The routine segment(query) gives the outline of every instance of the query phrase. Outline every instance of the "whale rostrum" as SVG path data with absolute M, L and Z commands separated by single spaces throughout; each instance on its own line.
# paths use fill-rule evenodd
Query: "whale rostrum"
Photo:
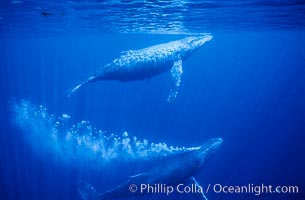
M 90 184 L 84 183 L 80 184 L 79 192 L 83 200 L 102 200 L 117 199 L 149 195 L 153 193 L 152 191 L 142 190 L 144 186 L 150 186 L 155 187 L 155 194 L 159 194 L 161 192 L 165 193 L 165 188 L 171 186 L 173 187 L 188 183 L 191 183 L 194 190 L 194 195 L 200 199 L 208 200 L 207 199 L 199 183 L 195 180 L 194 176 L 221 145 L 223 141 L 221 138 L 215 138 L 209 140 L 200 147 L 192 148 L 191 150 L 170 156 L 166 159 L 160 162 L 149 170 L 143 173 L 132 176 L 124 183 L 108 191 L 101 193 L 97 192 Z

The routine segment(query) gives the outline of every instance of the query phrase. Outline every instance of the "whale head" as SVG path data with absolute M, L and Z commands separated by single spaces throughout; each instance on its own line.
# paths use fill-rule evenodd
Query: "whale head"
M 207 42 L 211 40 L 212 40 L 213 36 L 209 34 L 203 34 L 205 35 L 191 36 L 187 37 L 183 39 L 180 41 L 183 47 L 183 48 L 180 49 L 180 56 L 185 60 L 195 51 L 201 47 Z
M 206 35 L 194 36 L 186 37 L 184 40 L 185 43 L 189 45 L 194 49 L 198 48 L 202 46 L 207 42 L 211 40 L 212 40 L 213 36 L 209 34 L 204 34 Z
M 196 148 L 196 150 L 194 150 L 194 160 L 196 167 L 200 168 L 215 152 L 217 150 L 218 150 L 223 141 L 222 138 L 214 138 L 209 140 L 201 146 Z

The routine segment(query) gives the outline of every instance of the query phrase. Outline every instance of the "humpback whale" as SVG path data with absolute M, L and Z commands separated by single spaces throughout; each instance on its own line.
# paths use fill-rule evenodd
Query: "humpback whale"
M 167 100 L 170 102 L 174 100 L 178 93 L 178 88 L 180 85 L 182 72 L 183 74 L 182 64 L 194 51 L 203 46 L 206 42 L 211 40 L 212 36 L 208 34 L 204 35 L 196 36 L 190 36 L 183 39 L 153 46 L 138 50 L 123 51 L 120 56 L 109 63 L 97 69 L 95 73 L 84 82 L 78 85 L 70 91 L 68 97 L 70 97 L 73 93 L 86 84 L 102 80 L 112 80 L 125 81 L 146 80 L 152 77 L 170 70 L 172 80 L 172 84 L 169 96 Z
M 215 138 L 209 140 L 201 146 L 185 152 L 171 156 L 159 163 L 155 166 L 146 172 L 137 175 L 131 176 L 129 178 L 126 182 L 110 190 L 103 193 L 97 192 L 90 184 L 82 183 L 80 185 L 79 191 L 81 196 L 83 200 L 107 200 L 112 199 L 134 197 L 142 195 L 148 195 L 152 192 L 142 191 L 142 184 L 146 185 L 155 186 L 162 184 L 164 186 L 173 186 L 185 183 L 190 183 L 194 184 L 198 188 L 202 188 L 194 178 L 194 174 L 199 171 L 206 162 L 211 156 L 219 147 L 223 141 L 221 138 Z M 199 191 L 199 198 L 207 200 L 203 192 L 204 191 Z M 136 189 L 141 187 L 141 191 Z

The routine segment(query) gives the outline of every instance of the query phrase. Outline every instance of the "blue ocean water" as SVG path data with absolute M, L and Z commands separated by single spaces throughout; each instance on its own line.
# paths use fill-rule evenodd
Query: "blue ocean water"
M 298 194 L 281 193 L 265 194 L 231 194 L 209 191 L 206 195 L 208 199 L 304 199 L 305 167 L 305 63 L 305 5 L 302 1 L 67 1 L 2 1 L 0 5 L 0 78 L 1 83 L 0 114 L 0 199 L 81 199 L 78 189 L 80 181 L 90 183 L 100 192 L 111 189 L 127 180 L 129 176 L 144 172 L 165 158 L 201 145 L 210 138 L 223 138 L 223 145 L 196 175 L 196 179 L 205 189 L 208 185 L 239 186 L 247 185 L 298 186 Z M 88 84 L 68 99 L 67 94 L 74 86 L 88 78 L 99 67 L 110 62 L 126 50 L 135 50 L 183 38 L 190 35 L 197 35 L 208 31 L 214 38 L 183 62 L 183 73 L 177 98 L 171 103 L 167 102 L 171 82 L 170 73 L 164 73 L 148 80 L 130 82 L 104 81 Z M 156 196 L 139 196 L 138 199 L 177 199 L 176 196 Z M 191 194 L 180 199 L 194 199 Z

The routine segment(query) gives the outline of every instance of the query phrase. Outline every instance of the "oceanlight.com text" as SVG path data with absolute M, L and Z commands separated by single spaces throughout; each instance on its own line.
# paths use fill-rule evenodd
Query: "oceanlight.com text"
M 158 184 L 138 184 L 140 185 L 132 184 L 129 187 L 129 191 L 133 193 L 138 192 L 142 194 L 161 194 L 170 195 L 176 192 L 182 194 L 192 194 L 196 193 L 206 194 L 213 192 L 219 194 L 248 194 L 258 196 L 264 194 L 299 194 L 299 186 L 287 186 L 283 185 L 275 186 L 262 184 L 258 185 L 252 184 L 250 183 L 246 185 L 223 185 L 218 183 L 216 184 L 209 184 L 205 187 L 198 184 L 180 184 L 176 185 Z
M 275 186 L 262 184 L 260 185 L 251 184 L 240 186 L 242 185 L 228 186 L 230 185 L 213 184 L 215 185 L 208 184 L 206 192 L 208 192 L 212 189 L 214 193 L 219 193 L 238 194 L 252 194 L 258 196 L 262 194 L 298 194 L 299 190 L 298 186 L 283 186 L 285 185 L 279 186 Z

